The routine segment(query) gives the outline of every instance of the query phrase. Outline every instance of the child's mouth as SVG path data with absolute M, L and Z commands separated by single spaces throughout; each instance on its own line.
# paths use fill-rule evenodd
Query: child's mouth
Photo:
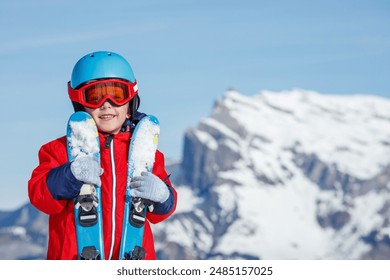
M 106 115 L 102 115 L 98 118 L 105 120 L 107 120 L 112 119 L 116 116 L 112 114 L 104 114 Z

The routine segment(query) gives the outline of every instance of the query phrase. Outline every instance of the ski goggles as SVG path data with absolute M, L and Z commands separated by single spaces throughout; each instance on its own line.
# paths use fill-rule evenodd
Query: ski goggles
M 98 80 L 90 83 L 88 83 L 77 89 L 72 89 L 68 81 L 68 93 L 71 100 L 81 104 L 83 106 L 95 109 L 101 107 L 104 103 L 108 99 L 118 106 L 121 106 L 129 102 L 137 93 L 138 89 L 136 81 L 133 83 L 118 79 L 106 79 L 102 80 Z

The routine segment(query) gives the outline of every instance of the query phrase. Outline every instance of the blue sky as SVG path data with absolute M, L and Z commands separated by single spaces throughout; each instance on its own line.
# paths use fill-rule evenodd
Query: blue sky
M 37 153 L 41 145 L 64 134 L 68 118 L 72 112 L 66 88 L 74 63 L 82 56 L 92 51 L 107 50 L 122 54 L 131 64 L 138 82 L 142 102 L 140 110 L 158 116 L 161 124 L 160 148 L 168 158 L 181 158 L 184 132 L 210 113 L 213 103 L 231 86 L 246 95 L 253 95 L 264 89 L 276 91 L 300 88 L 327 94 L 369 94 L 390 98 L 390 0 L 298 0 L 208 1 L 204 0 L 188 1 L 171 0 L 161 1 L 100 1 L 2 0 L 0 6 L 0 77 L 0 94 L 2 102 L 0 128 L 1 134 L 0 143 L 2 148 L 0 166 L 1 184 L 0 209 L 14 209 L 27 202 L 27 182 L 37 162 Z

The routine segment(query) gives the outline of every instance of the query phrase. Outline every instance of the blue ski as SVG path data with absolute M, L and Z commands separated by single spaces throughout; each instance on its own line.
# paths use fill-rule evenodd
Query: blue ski
M 102 223 L 101 188 L 96 185 L 84 184 L 81 189 L 79 194 L 74 200 L 74 212 L 76 228 L 78 255 L 78 259 L 84 259 L 93 260 L 104 259 L 104 249 Z M 97 128 L 93 118 L 85 112 L 77 112 L 72 114 L 68 122 L 67 129 L 67 144 L 68 160 L 73 161 L 76 157 L 87 156 L 94 156 L 100 161 L 100 146 Z
M 128 170 L 126 192 L 126 196 L 121 244 L 120 248 L 119 259 L 130 259 L 137 260 L 145 258 L 145 252 L 142 245 L 146 215 L 147 210 L 153 211 L 153 204 L 149 201 L 138 198 L 132 197 L 130 193 L 130 183 L 133 177 L 140 176 L 142 171 L 152 172 L 155 158 L 160 130 L 158 119 L 154 116 L 149 115 L 142 118 L 136 126 L 132 135 L 129 151 L 128 160 Z

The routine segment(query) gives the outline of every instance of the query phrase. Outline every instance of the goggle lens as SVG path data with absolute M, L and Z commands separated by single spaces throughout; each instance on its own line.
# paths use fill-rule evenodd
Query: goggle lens
M 115 82 L 109 82 L 109 83 L 90 85 L 92 86 L 84 88 L 84 99 L 87 104 L 96 105 L 100 103 L 104 98 L 107 95 L 116 102 L 121 103 L 129 97 L 128 88 L 123 85 L 123 84 Z
M 68 86 L 68 92 L 71 100 L 79 103 L 84 106 L 93 108 L 97 108 L 103 105 L 103 103 L 109 98 L 116 106 L 121 106 L 128 102 L 138 93 L 138 89 L 136 81 L 133 83 L 117 79 L 110 79 L 106 80 L 100 80 L 89 83 L 85 85 L 78 89 L 72 89 L 69 81 Z

